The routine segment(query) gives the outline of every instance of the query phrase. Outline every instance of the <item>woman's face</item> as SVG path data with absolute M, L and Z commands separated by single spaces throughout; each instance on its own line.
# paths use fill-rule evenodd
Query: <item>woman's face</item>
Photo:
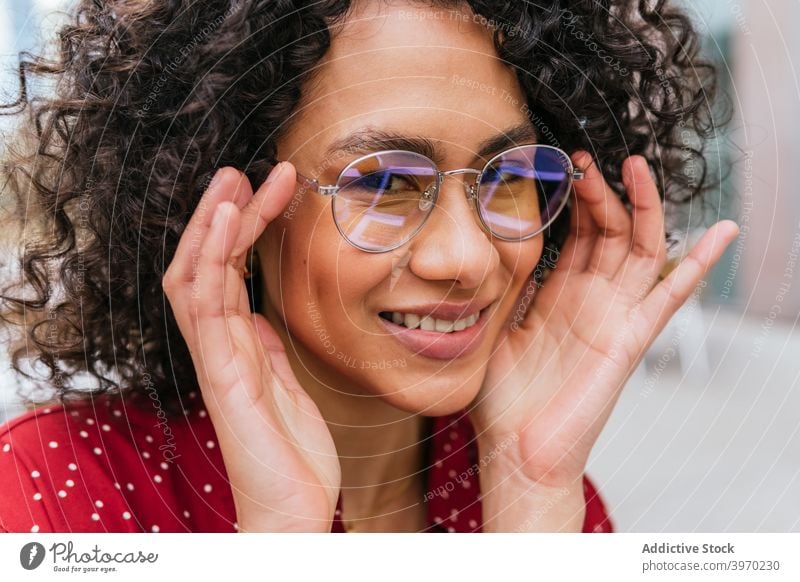
M 393 252 L 368 253 L 351 246 L 340 236 L 332 217 L 330 199 L 309 191 L 298 191 L 279 219 L 273 222 L 256 246 L 264 275 L 267 316 L 277 328 L 284 321 L 291 333 L 287 350 L 294 363 L 334 390 L 378 396 L 397 408 L 427 415 L 444 415 L 466 406 L 478 394 L 496 338 L 515 308 L 521 290 L 542 253 L 542 236 L 518 243 L 493 240 L 482 228 L 460 181 L 470 175 L 445 178 L 436 206 L 418 235 Z M 442 171 L 484 165 L 475 157 L 485 144 L 515 131 L 511 138 L 519 142 L 534 142 L 533 126 L 525 113 L 525 100 L 512 69 L 498 59 L 489 29 L 473 20 L 472 12 L 429 9 L 410 4 L 390 6 L 374 2 L 359 4 L 343 27 L 335 32 L 330 49 L 312 83 L 306 87 L 297 115 L 278 144 L 278 159 L 290 160 L 300 173 L 330 185 L 344 166 L 359 156 L 384 147 L 327 151 L 336 143 L 367 130 L 432 141 Z M 458 320 L 481 309 L 479 320 L 471 327 L 458 332 L 414 331 L 384 321 L 381 312 L 417 313 L 450 306 L 461 310 L 443 320 Z

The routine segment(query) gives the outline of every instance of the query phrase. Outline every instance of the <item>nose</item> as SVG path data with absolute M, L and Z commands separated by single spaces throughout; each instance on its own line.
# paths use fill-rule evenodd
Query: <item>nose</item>
M 465 194 L 467 190 L 463 177 L 455 175 L 443 175 L 438 199 L 421 231 L 410 242 L 410 256 L 408 268 L 420 278 L 431 280 L 455 280 L 460 287 L 470 289 L 478 288 L 482 281 L 499 266 L 500 258 L 497 250 L 481 226 L 473 204 Z

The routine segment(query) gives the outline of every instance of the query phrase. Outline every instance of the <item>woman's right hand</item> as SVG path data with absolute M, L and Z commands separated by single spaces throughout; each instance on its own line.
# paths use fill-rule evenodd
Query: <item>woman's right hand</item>
M 184 231 L 174 257 L 164 276 L 163 287 L 192 357 L 203 399 L 214 427 L 232 489 L 239 531 L 300 531 L 329 532 L 340 490 L 341 470 L 333 439 L 316 405 L 299 384 L 289 364 L 285 348 L 274 329 L 262 315 L 251 313 L 243 272 L 248 251 L 269 224 L 281 212 L 294 192 L 296 170 L 287 162 L 278 165 L 254 195 L 247 176 L 232 167 L 218 170 Z

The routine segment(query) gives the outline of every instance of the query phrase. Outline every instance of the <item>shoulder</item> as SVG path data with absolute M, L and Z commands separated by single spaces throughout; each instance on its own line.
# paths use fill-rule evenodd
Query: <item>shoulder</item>
M 174 531 L 232 531 L 233 504 L 213 428 L 202 405 L 178 417 L 166 415 L 156 403 L 140 395 L 129 395 L 124 398 L 105 396 L 80 402 L 44 407 L 28 412 L 0 426 L 0 528 L 9 531 L 97 532 Z

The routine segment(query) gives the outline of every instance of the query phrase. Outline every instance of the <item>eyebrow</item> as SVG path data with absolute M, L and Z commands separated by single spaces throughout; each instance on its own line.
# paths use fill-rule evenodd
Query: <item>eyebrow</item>
M 330 144 L 325 153 L 325 159 L 341 156 L 344 151 L 351 154 L 364 153 L 385 150 L 406 150 L 424 155 L 440 165 L 444 155 L 436 141 L 426 137 L 406 135 L 390 131 L 366 127 L 334 141 Z M 538 142 L 538 136 L 535 126 L 529 122 L 524 122 L 505 129 L 497 134 L 486 139 L 478 144 L 477 152 L 473 160 L 487 159 L 493 154 L 505 149 L 519 145 Z

